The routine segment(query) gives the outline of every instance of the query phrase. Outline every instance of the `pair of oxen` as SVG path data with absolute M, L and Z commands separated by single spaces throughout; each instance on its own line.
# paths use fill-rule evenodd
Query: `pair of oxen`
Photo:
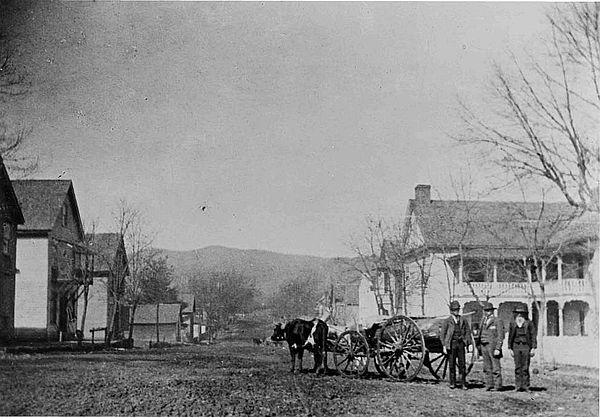
M 298 371 L 302 371 L 302 364 L 304 349 L 313 352 L 314 364 L 313 372 L 318 373 L 322 372 L 326 374 L 327 366 L 326 345 L 329 328 L 327 324 L 322 320 L 316 319 L 308 321 L 298 318 L 288 322 L 284 326 L 281 322 L 275 326 L 273 335 L 270 337 L 274 341 L 286 341 L 288 345 L 291 357 L 291 367 L 290 372 L 296 372 L 296 358 L 298 361 Z

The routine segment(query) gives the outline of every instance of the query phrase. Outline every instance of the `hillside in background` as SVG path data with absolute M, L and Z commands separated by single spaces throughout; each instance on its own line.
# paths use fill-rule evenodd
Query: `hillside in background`
M 352 280 L 356 276 L 345 263 L 343 259 L 324 258 L 313 256 L 284 254 L 261 250 L 248 250 L 236 249 L 218 246 L 211 246 L 200 249 L 188 251 L 181 251 L 163 250 L 164 254 L 168 256 L 168 263 L 174 268 L 175 284 L 181 293 L 186 291 L 188 279 L 213 272 L 221 272 L 234 271 L 254 280 L 263 296 L 268 297 L 276 291 L 280 284 L 291 278 L 298 276 L 312 276 L 322 283 L 324 292 L 333 283 Z

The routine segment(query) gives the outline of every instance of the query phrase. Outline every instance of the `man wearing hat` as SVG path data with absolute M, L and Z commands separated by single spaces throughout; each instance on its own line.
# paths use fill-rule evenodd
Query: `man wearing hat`
M 483 368 L 485 376 L 486 390 L 490 391 L 495 390 L 500 390 L 502 387 L 501 365 L 500 360 L 502 356 L 502 346 L 504 335 L 504 327 L 502 321 L 494 315 L 494 306 L 489 302 L 483 302 L 482 306 L 484 313 L 480 326 L 480 330 L 478 338 L 478 343 L 481 347 L 480 349 L 483 360 Z
M 515 319 L 510 324 L 508 338 L 508 346 L 514 359 L 515 365 L 515 386 L 518 391 L 528 391 L 530 382 L 529 368 L 530 364 L 530 358 L 534 356 L 537 345 L 535 325 L 528 319 L 528 309 L 526 305 L 522 304 L 514 308 Z
M 444 353 L 448 355 L 449 370 L 450 388 L 452 389 L 456 388 L 456 363 L 458 359 L 459 372 L 461 380 L 462 389 L 467 389 L 466 380 L 465 349 L 470 343 L 471 338 L 470 331 L 470 327 L 467 321 L 459 315 L 461 305 L 456 301 L 452 301 L 449 307 L 451 315 L 442 322 L 440 337 L 443 347 Z

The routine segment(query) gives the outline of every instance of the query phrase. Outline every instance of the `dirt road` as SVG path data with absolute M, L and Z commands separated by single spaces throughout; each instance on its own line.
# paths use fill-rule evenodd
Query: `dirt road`
M 579 368 L 562 368 L 533 377 L 534 393 L 518 393 L 514 391 L 486 392 L 482 389 L 481 365 L 477 363 L 468 378 L 474 388 L 467 391 L 450 390 L 446 383 L 427 378 L 409 383 L 399 383 L 384 379 L 374 374 L 360 380 L 346 379 L 336 375 L 318 376 L 311 373 L 289 374 L 288 352 L 282 347 L 255 346 L 250 338 L 240 334 L 210 346 L 187 346 L 163 349 L 72 354 L 17 355 L 0 358 L 0 415 L 110 415 L 121 414 L 144 415 L 174 415 L 333 416 L 341 415 L 384 416 L 598 416 L 598 372 Z M 514 382 L 512 366 L 508 360 L 505 364 L 505 386 L 511 386 Z

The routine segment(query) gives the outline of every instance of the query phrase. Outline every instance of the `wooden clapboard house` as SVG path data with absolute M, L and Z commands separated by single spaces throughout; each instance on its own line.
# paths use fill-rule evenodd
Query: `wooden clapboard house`
M 84 245 L 84 232 L 72 182 L 68 180 L 20 180 L 11 182 L 24 214 L 25 223 L 17 228 L 17 240 L 16 263 L 18 269 L 15 292 L 15 336 L 20 340 L 42 339 L 47 340 L 67 340 L 75 337 L 77 324 L 77 299 L 80 289 L 82 277 L 91 276 L 85 272 L 87 251 Z
M 0 156 L 0 232 L 2 236 L 0 244 L 0 344 L 13 340 L 14 334 L 15 279 L 16 267 L 16 245 L 17 237 L 16 233 L 17 225 L 23 225 L 24 219 L 19 204 L 2 159 Z

